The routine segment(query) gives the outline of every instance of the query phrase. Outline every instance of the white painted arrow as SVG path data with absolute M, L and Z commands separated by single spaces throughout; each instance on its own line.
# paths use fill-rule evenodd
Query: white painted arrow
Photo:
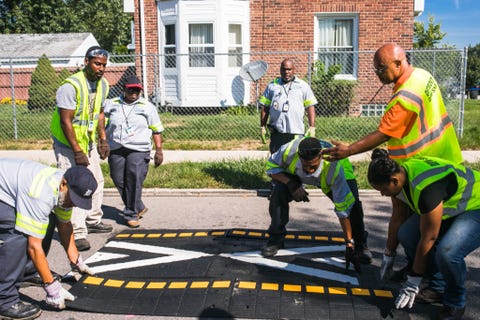
M 89 268 L 95 273 L 126 269 L 167 263 L 195 259 L 213 255 L 208 253 L 178 249 L 167 247 L 156 246 L 127 242 L 111 241 L 105 245 L 109 248 L 116 248 L 162 255 L 161 257 L 117 263 L 115 263 Z M 344 274 L 308 267 L 288 263 L 262 257 L 260 251 L 251 251 L 249 252 L 221 253 L 219 256 L 255 264 L 307 275 L 320 278 L 358 285 L 358 279 Z M 338 245 L 328 246 L 304 247 L 279 250 L 276 256 L 286 256 L 316 253 L 335 252 L 344 250 L 344 246 Z M 98 255 L 94 255 L 86 260 L 86 263 L 113 260 L 130 256 L 127 254 L 103 253 Z M 333 265 L 344 268 L 344 264 L 341 259 L 333 257 L 331 258 L 335 263 L 329 262 Z M 311 260 L 328 263 L 320 258 L 316 258 Z

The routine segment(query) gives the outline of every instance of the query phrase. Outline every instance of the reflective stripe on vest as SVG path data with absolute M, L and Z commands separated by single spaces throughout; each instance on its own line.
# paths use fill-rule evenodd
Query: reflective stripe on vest
M 47 230 L 48 224 L 49 223 L 43 223 L 36 221 L 31 218 L 23 216 L 20 212 L 16 212 L 16 225 L 22 228 L 31 232 L 31 233 L 45 236 Z
M 76 139 L 83 152 L 87 153 L 88 151 L 90 141 L 94 141 L 98 122 L 98 116 L 104 100 L 108 94 L 109 89 L 108 82 L 103 78 L 97 82 L 97 85 L 94 105 L 93 130 L 90 134 L 88 131 L 89 119 L 89 91 L 86 78 L 83 71 L 80 71 L 66 79 L 63 83 L 69 83 L 75 88 L 77 105 L 72 123 Z M 70 144 L 65 136 L 60 124 L 60 119 L 59 112 L 57 107 L 52 118 L 51 130 L 54 137 L 63 144 L 70 146 Z
M 401 138 L 390 138 L 387 143 L 388 150 L 391 158 L 399 162 L 403 162 L 415 155 L 429 156 L 443 158 L 451 161 L 455 163 L 461 163 L 463 160 L 453 124 L 446 110 L 438 85 L 431 75 L 426 71 L 421 69 L 415 68 L 409 79 L 399 88 L 390 101 L 387 107 L 386 112 L 395 105 L 399 104 L 404 108 L 417 114 L 417 118 L 412 127 L 405 137 Z
M 419 213 L 418 203 L 422 191 L 431 184 L 442 179 L 450 174 L 455 174 L 458 186 L 456 193 L 443 202 L 443 212 L 442 219 L 447 219 L 462 213 L 468 210 L 480 209 L 480 203 L 479 199 L 473 198 L 473 192 L 476 181 L 474 171 L 470 169 L 459 165 L 455 165 L 442 159 L 427 157 L 420 157 L 408 161 L 403 164 L 407 171 L 410 181 L 410 188 L 412 195 L 413 205 L 417 213 Z
M 43 187 L 45 186 L 45 182 L 50 187 L 54 195 L 58 196 L 59 181 L 53 178 L 59 170 L 52 167 L 46 167 L 36 174 L 29 189 L 29 196 L 33 198 L 40 198 L 42 194 Z M 16 212 L 16 225 L 24 229 L 29 231 L 34 234 L 42 235 L 44 236 L 48 227 L 48 223 L 42 223 L 35 220 L 31 218 L 23 216 L 21 212 Z

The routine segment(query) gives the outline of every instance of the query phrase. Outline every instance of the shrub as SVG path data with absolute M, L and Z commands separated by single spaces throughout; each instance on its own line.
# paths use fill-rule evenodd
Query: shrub
M 318 100 L 318 104 L 316 110 L 317 115 L 326 116 L 335 116 L 348 115 L 349 108 L 355 94 L 355 89 L 357 85 L 357 81 L 343 80 L 335 80 L 335 75 L 339 73 L 341 69 L 341 65 L 333 65 L 326 70 L 324 64 L 319 60 L 317 60 L 314 65 L 314 69 L 311 86 L 313 92 Z
M 29 90 L 29 95 L 28 106 L 29 110 L 37 110 L 54 109 L 56 103 L 55 98 L 58 85 L 58 77 L 48 58 L 43 54 L 38 61 L 37 66 L 31 76 L 31 84 Z
M 0 105 L 6 104 L 8 105 L 12 105 L 12 98 L 10 97 L 6 97 L 0 100 Z M 20 99 L 15 99 L 15 104 L 18 105 L 25 105 L 28 103 L 24 100 Z

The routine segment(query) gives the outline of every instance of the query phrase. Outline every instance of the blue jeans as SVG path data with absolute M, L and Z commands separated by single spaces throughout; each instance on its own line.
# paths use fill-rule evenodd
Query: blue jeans
M 443 298 L 444 305 L 460 308 L 465 306 L 466 299 L 465 295 L 466 265 L 464 259 L 471 252 L 480 247 L 480 210 L 465 212 L 456 217 L 442 221 L 442 225 L 438 239 L 436 244 L 432 250 L 426 272 L 424 277 L 429 279 L 429 287 L 433 290 L 444 293 Z M 413 263 L 416 251 L 417 245 L 420 239 L 420 233 L 419 229 L 420 215 L 414 214 L 405 221 L 401 226 L 398 232 L 398 238 L 404 249 L 409 263 Z

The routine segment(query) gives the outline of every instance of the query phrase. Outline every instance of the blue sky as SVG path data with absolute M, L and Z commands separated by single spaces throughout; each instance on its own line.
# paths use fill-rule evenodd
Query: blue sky
M 475 46 L 476 44 L 480 44 L 480 0 L 425 0 L 424 11 L 415 21 L 428 22 L 429 13 L 434 16 L 434 22 L 441 25 L 441 31 L 448 34 L 442 39 L 442 43 L 454 45 L 458 48 L 462 48 L 469 45 Z

